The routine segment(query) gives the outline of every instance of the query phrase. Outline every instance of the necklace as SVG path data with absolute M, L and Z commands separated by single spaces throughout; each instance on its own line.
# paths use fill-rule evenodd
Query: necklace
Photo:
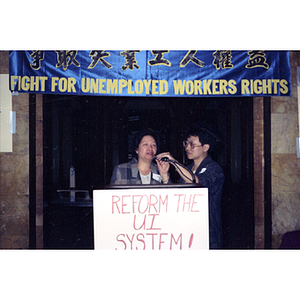
M 139 165 L 138 163 L 137 167 L 138 166 L 139 171 L 141 175 L 148 175 L 151 171 L 151 167 L 149 166 L 146 167 L 148 168 L 142 169 Z
M 148 174 L 144 175 L 140 173 L 141 179 L 143 184 L 150 184 L 150 180 L 151 170 Z
M 152 169 L 149 169 L 145 171 L 143 169 L 143 171 L 139 169 L 141 175 L 148 176 L 150 174 L 151 170 Z

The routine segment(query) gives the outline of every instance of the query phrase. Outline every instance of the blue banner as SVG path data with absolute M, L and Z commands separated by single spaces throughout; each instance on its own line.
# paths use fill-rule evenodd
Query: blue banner
M 189 50 L 183 51 L 171 50 L 159 51 L 141 50 L 117 51 L 102 50 L 96 51 L 90 51 L 11 51 L 10 56 L 10 90 L 14 92 L 56 94 L 118 96 L 157 96 L 180 97 L 202 97 L 265 96 L 291 96 L 291 77 L 289 51 L 205 51 Z

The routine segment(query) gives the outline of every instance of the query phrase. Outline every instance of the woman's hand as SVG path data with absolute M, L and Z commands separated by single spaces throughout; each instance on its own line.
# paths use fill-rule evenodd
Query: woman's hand
M 164 180 L 163 176 L 164 177 L 168 176 L 168 173 L 170 165 L 168 162 L 161 161 L 160 159 L 156 158 L 157 165 L 160 173 L 162 177 Z
M 169 177 L 168 173 L 170 165 L 170 163 L 165 161 L 162 161 L 161 158 L 164 157 L 168 157 L 169 159 L 173 159 L 170 153 L 162 153 L 157 155 L 156 156 L 156 160 L 159 171 L 163 182 L 166 183 L 169 181 Z

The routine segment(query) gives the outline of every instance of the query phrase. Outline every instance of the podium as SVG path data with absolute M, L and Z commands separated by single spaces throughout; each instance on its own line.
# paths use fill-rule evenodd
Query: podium
M 127 186 L 111 186 L 101 190 L 94 190 L 93 194 L 94 224 L 94 244 L 95 250 L 209 250 L 209 237 L 208 196 L 208 189 L 200 187 L 196 184 L 172 184 L 170 185 L 149 185 Z

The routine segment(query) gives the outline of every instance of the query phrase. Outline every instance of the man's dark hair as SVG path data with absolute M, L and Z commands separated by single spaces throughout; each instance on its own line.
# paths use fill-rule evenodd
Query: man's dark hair
M 214 149 L 218 142 L 218 138 L 216 136 L 212 131 L 212 130 L 208 124 L 192 124 L 185 132 L 184 138 L 187 139 L 192 136 L 196 136 L 199 138 L 199 142 L 203 145 L 205 144 L 209 144 L 210 146 L 210 151 Z

